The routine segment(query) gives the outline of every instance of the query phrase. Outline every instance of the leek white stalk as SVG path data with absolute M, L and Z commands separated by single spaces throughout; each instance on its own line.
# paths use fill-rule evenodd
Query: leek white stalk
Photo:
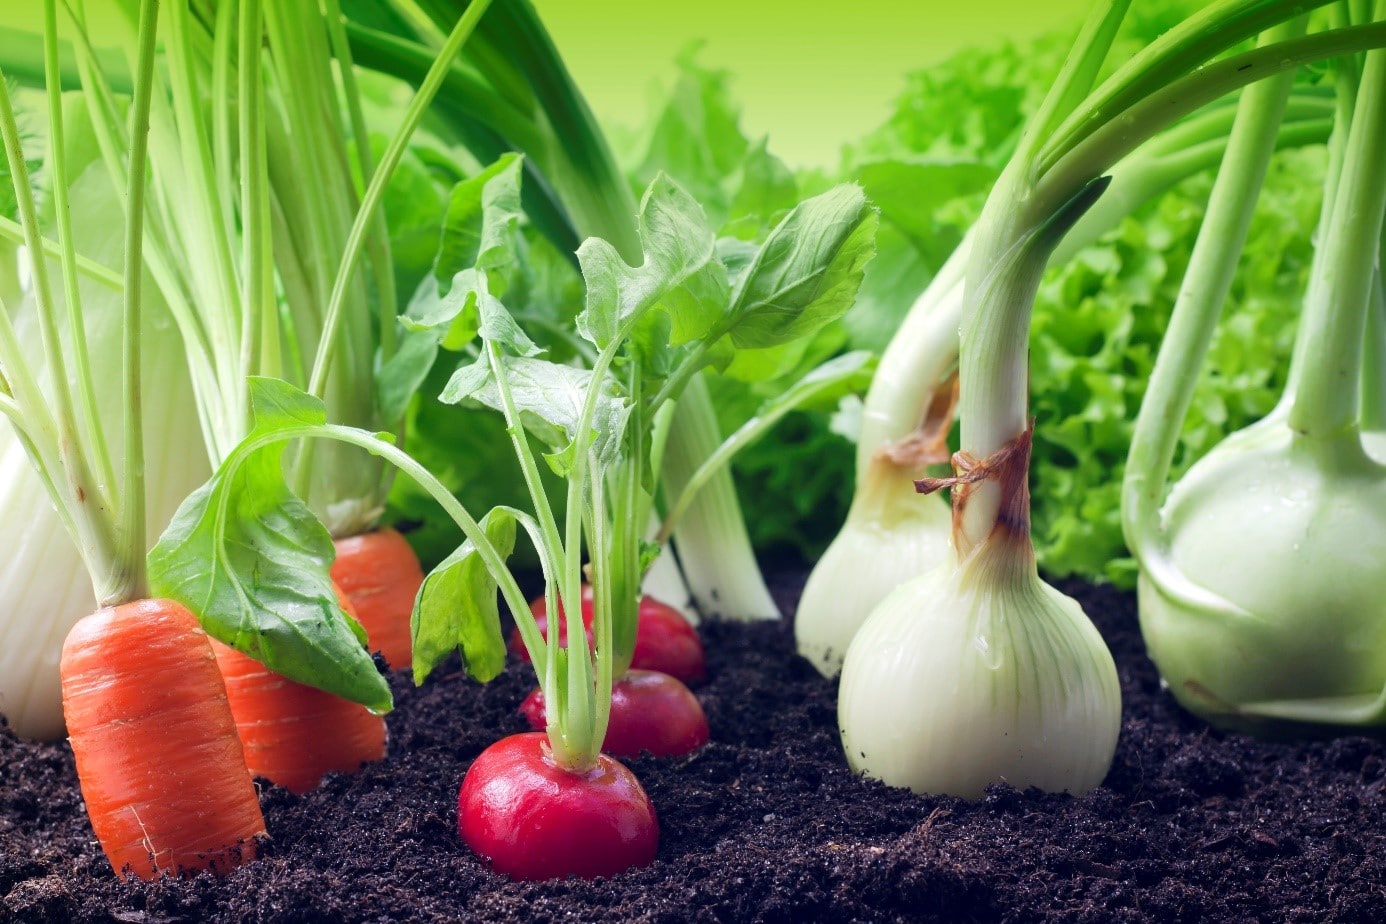
M 1139 551 L 1141 624 L 1149 652 L 1178 701 L 1215 724 L 1271 735 L 1332 732 L 1386 724 L 1386 608 L 1380 563 L 1386 556 L 1386 468 L 1363 450 L 1361 389 L 1364 352 L 1369 312 L 1378 305 L 1376 267 L 1386 206 L 1386 175 L 1379 158 L 1386 141 L 1386 52 L 1368 53 L 1346 135 L 1335 134 L 1337 170 L 1330 170 L 1321 249 L 1316 256 L 1284 401 L 1269 417 L 1223 442 L 1186 472 L 1157 514 L 1173 436 L 1188 401 L 1179 388 L 1200 362 L 1218 303 L 1191 307 L 1185 332 L 1163 349 L 1156 369 L 1164 374 L 1142 409 L 1123 508 L 1129 540 Z M 1386 21 L 1386 3 L 1376 3 L 1373 19 Z

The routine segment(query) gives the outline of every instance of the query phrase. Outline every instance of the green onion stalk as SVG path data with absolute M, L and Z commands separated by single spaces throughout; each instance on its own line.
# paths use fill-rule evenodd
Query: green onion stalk
M 795 619 L 797 649 L 827 677 L 838 675 L 847 646 L 869 613 L 895 587 L 945 560 L 952 520 L 942 496 L 917 494 L 913 480 L 925 475 L 928 465 L 949 461 L 945 443 L 954 418 L 959 329 L 964 305 L 964 271 L 973 240 L 968 236 L 914 303 L 884 352 L 865 398 L 857 449 L 857 480 L 847 520 L 811 573 Z M 1157 135 L 1113 168 L 1110 186 L 1057 246 L 1048 265 L 1060 265 L 1116 227 L 1124 218 L 1189 177 L 1214 168 L 1223 156 L 1235 108 L 1218 102 Z M 1293 95 L 1275 144 L 1283 148 L 1322 143 L 1332 124 L 1333 101 L 1306 89 Z
M 1245 233 L 1255 189 L 1246 175 L 1260 169 L 1273 108 L 1247 109 L 1241 157 L 1229 151 L 1137 424 L 1123 491 L 1123 526 L 1141 568 L 1139 595 L 1141 627 L 1150 653 L 1178 702 L 1213 724 L 1273 737 L 1359 732 L 1386 724 L 1386 642 L 1377 565 L 1386 547 L 1386 469 L 1381 462 L 1381 244 L 1386 185 L 1379 152 L 1386 143 L 1386 53 L 1370 50 L 1363 59 L 1348 54 L 1334 62 L 1339 118 L 1332 137 L 1319 236 L 1284 397 L 1268 417 L 1224 439 L 1165 493 L 1174 440 L 1189 404 L 1189 384 L 1204 359 Z M 1386 20 L 1386 3 L 1379 3 L 1355 25 L 1339 10 L 1341 28 L 1380 28 Z
M 1120 723 L 1120 693 L 1111 654 L 1077 603 L 1040 580 L 1029 535 L 1028 460 L 1033 427 L 1027 411 L 1029 315 L 1040 276 L 1066 232 L 1101 199 L 1110 182 L 1104 173 L 1159 130 L 1231 91 L 1312 60 L 1352 52 L 1386 42 L 1386 24 L 1371 24 L 1264 43 L 1252 51 L 1218 57 L 1238 43 L 1304 13 L 1305 4 L 1259 0 L 1221 0 L 1185 20 L 1097 84 L 1097 76 L 1128 7 L 1124 2 L 1098 4 L 1081 31 L 1075 47 L 986 203 L 972 240 L 966 271 L 958 366 L 961 443 L 951 479 L 921 479 L 920 490 L 952 489 L 952 552 L 940 566 L 898 587 L 875 608 L 847 649 L 839 695 L 839 723 L 849 762 L 856 770 L 914 790 L 977 797 L 991 780 L 1079 794 L 1100 784 L 1110 764 Z
M 640 258 L 636 203 L 610 152 L 609 146 L 529 0 L 504 3 L 483 21 L 464 58 L 446 76 L 446 90 L 437 101 L 435 130 L 448 139 L 465 145 L 484 163 L 511 149 L 525 154 L 523 199 L 527 216 L 566 254 L 574 254 L 580 240 L 593 236 L 610 242 L 628 261 Z M 689 594 L 703 614 L 736 619 L 769 618 L 779 615 L 754 557 L 728 468 L 721 466 L 708 473 L 672 536 L 682 574 L 664 557 L 647 589 L 688 613 Z M 468 5 L 451 0 L 375 5 L 346 3 L 347 30 L 356 62 L 416 84 L 441 34 Z M 659 482 L 668 506 L 675 504 L 696 471 L 723 441 L 706 387 L 696 378 L 689 381 L 660 437 L 671 442 L 652 446 L 652 457 L 661 459 Z M 653 537 L 659 521 L 654 519 L 648 533 Z

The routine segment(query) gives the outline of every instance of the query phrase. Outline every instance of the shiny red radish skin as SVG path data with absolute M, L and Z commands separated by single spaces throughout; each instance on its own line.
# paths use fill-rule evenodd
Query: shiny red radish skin
M 481 753 L 464 776 L 458 799 L 458 830 L 464 842 L 496 871 L 518 880 L 545 880 L 576 876 L 582 878 L 606 877 L 654 862 L 658 847 L 658 825 L 653 805 L 634 774 L 618 761 L 602 753 L 593 767 L 577 774 L 560 766 L 553 758 L 545 734 L 522 733 L 499 740 Z
M 654 671 L 631 670 L 613 683 L 611 709 L 607 734 L 601 750 L 616 757 L 635 758 L 646 752 L 658 757 L 683 756 L 700 748 L 709 741 L 709 726 L 699 701 L 681 681 L 669 675 Z M 541 689 L 536 689 L 521 703 L 520 710 L 533 729 L 542 730 L 546 725 L 545 704 Z
M 696 629 L 675 608 L 646 595 L 641 599 L 637 620 L 637 632 L 631 668 L 659 671 L 675 677 L 691 686 L 704 682 L 707 677 L 706 655 Z M 592 639 L 591 627 L 593 618 L 591 585 L 584 585 L 582 596 L 582 613 L 589 645 Z M 546 637 L 548 622 L 545 600 L 541 597 L 531 603 L 531 609 L 541 633 Z M 509 649 L 523 660 L 530 660 L 519 633 L 516 629 L 509 639 Z M 566 646 L 566 627 L 560 625 L 559 643 Z

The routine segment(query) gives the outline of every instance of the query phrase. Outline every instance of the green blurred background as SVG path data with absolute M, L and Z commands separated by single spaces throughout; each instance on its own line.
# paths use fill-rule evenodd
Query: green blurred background
M 600 120 L 621 126 L 643 123 L 655 87 L 673 82 L 675 56 L 692 41 L 702 40 L 699 63 L 729 70 L 734 76 L 733 93 L 743 106 L 743 128 L 749 136 L 770 135 L 771 149 L 792 167 L 836 165 L 839 146 L 885 120 L 906 72 L 938 61 L 959 48 L 1033 36 L 1058 26 L 1076 28 L 1091 0 L 978 0 L 969 4 L 934 0 L 853 0 L 847 4 L 795 0 L 701 0 L 691 3 L 654 4 L 635 0 L 533 0 Z
M 733 93 L 743 106 L 743 130 L 753 138 L 769 134 L 772 150 L 792 167 L 835 167 L 841 143 L 861 136 L 886 118 L 906 72 L 935 63 L 961 48 L 1032 37 L 1054 28 L 1076 28 L 1091 0 L 977 0 L 971 4 L 930 0 L 853 0 L 847 4 L 794 0 L 700 0 L 690 3 L 653 4 L 642 0 L 533 0 L 600 120 L 612 126 L 642 125 L 658 88 L 673 83 L 676 55 L 694 43 L 703 42 L 697 61 L 705 66 L 728 69 L 734 77 Z M 43 5 L 36 0 L 0 0 L 0 24 L 39 32 Z M 89 14 L 99 24 L 102 4 L 88 2 Z

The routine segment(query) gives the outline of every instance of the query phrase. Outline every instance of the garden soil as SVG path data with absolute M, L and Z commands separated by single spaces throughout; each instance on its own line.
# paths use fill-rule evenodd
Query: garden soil
M 455 805 L 460 778 L 476 755 L 497 737 L 526 728 L 515 708 L 534 682 L 528 668 L 516 665 L 486 687 L 465 679 L 453 664 L 419 689 L 397 674 L 389 759 L 300 797 L 266 784 L 259 793 L 271 836 L 257 860 L 226 876 L 129 884 L 115 880 L 86 822 L 67 744 L 25 744 L 0 727 L 0 922 L 114 922 L 601 921 L 1386 921 L 1386 747 L 1360 737 L 1285 746 L 1210 730 L 1175 706 L 1143 652 L 1129 595 L 1070 584 L 1114 650 L 1124 694 L 1124 728 L 1105 785 L 1079 799 L 994 785 L 979 802 L 915 795 L 856 778 L 846 767 L 835 726 L 834 686 L 795 655 L 789 623 L 705 626 L 712 680 L 698 691 L 711 723 L 712 744 L 685 760 L 632 760 L 661 817 L 662 839 L 656 864 L 606 880 L 517 883 L 492 873 L 457 840 Z M 776 593 L 790 610 L 803 576 L 782 581 Z M 928 704 L 897 702 L 883 706 L 902 713 Z

